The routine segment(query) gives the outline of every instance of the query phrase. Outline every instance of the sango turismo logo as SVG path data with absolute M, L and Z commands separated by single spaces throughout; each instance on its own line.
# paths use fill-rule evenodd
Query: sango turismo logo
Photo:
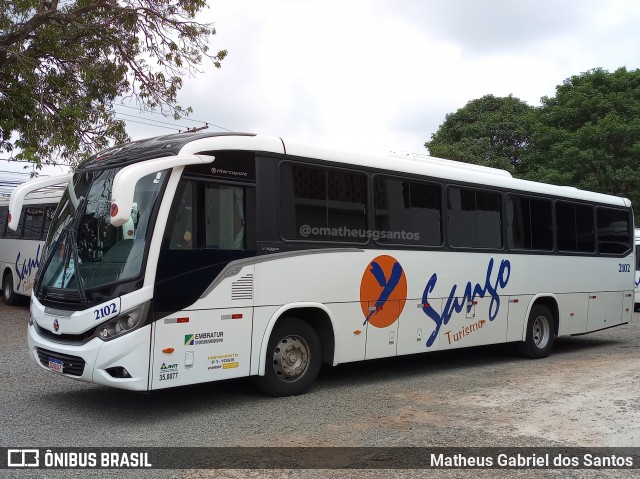
M 375 241 L 381 240 L 394 241 L 411 241 L 416 242 L 420 240 L 420 232 L 395 231 L 377 230 L 350 228 L 344 226 L 335 228 L 323 227 L 318 227 L 307 225 L 302 225 L 299 229 L 300 236 L 304 238 L 315 237 L 330 237 L 339 238 L 360 239 L 365 240 L 372 239 Z
M 365 317 L 363 325 L 367 323 L 378 328 L 386 328 L 395 322 L 399 317 L 406 303 L 407 287 L 407 280 L 403 269 L 399 262 L 393 257 L 388 255 L 382 255 L 373 259 L 366 268 L 361 281 L 360 296 L 362 310 Z

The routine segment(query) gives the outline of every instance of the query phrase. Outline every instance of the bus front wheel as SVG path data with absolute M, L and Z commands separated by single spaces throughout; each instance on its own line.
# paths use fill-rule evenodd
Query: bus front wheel
M 6 272 L 3 278 L 2 285 L 2 296 L 5 303 L 12 306 L 18 304 L 18 295 L 14 292 L 13 285 L 13 280 L 11 272 Z
M 321 364 L 321 346 L 317 333 L 309 324 L 299 319 L 290 318 L 276 325 L 270 337 L 267 350 L 265 375 L 255 377 L 256 384 L 263 392 L 276 397 L 299 395 L 309 389 L 318 376 Z
M 527 325 L 527 332 L 525 341 L 518 343 L 518 349 L 520 354 L 525 357 L 534 359 L 543 358 L 549 355 L 553 346 L 555 337 L 555 332 L 553 316 L 549 308 L 541 304 L 535 304 L 531 310 Z

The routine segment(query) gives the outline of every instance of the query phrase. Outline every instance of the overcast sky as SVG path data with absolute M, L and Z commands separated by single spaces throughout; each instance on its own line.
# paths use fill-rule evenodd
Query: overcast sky
M 211 49 L 230 51 L 220 70 L 213 70 L 187 81 L 179 99 L 194 108 L 192 119 L 204 120 L 232 130 L 262 133 L 319 144 L 367 150 L 426 152 L 423 146 L 444 120 L 445 115 L 486 94 L 505 96 L 512 94 L 531 105 L 539 106 L 541 96 L 554 96 L 556 87 L 569 77 L 600 66 L 611 71 L 623 66 L 633 70 L 640 66 L 640 2 L 619 0 L 530 0 L 209 0 L 210 8 L 203 17 L 214 21 L 217 31 Z M 139 138 L 164 132 L 131 124 L 130 133 Z
M 444 120 L 445 115 L 486 94 L 505 96 L 511 94 L 531 105 L 539 106 L 541 96 L 554 96 L 556 86 L 569 77 L 597 67 L 612 71 L 623 66 L 632 69 L 640 68 L 640 3 L 636 0 L 522 0 L 209 0 L 209 7 L 198 19 L 215 23 L 217 33 L 211 45 L 212 50 L 226 49 L 230 52 L 220 71 L 207 64 L 207 72 L 186 80 L 179 97 L 181 104 L 194 107 L 190 118 L 209 122 L 231 130 L 261 133 L 312 143 L 354 150 L 427 152 L 423 146 Z M 171 132 L 165 128 L 129 123 L 127 129 L 134 140 Z M 152 119 L 170 122 L 159 115 L 147 115 L 141 120 L 139 111 L 119 108 L 124 113 L 135 115 L 124 119 L 148 122 Z

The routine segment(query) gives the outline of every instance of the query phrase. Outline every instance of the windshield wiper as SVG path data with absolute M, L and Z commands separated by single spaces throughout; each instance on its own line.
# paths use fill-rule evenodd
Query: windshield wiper
M 64 290 L 71 278 L 67 278 L 67 272 L 72 261 L 76 285 L 80 301 L 84 304 L 88 303 L 83 280 L 80 274 L 79 265 L 79 259 L 77 251 L 77 231 L 80 220 L 84 214 L 88 202 L 85 197 L 81 197 L 73 219 L 63 230 L 54 245 L 50 250 L 46 260 L 40 269 L 37 293 L 42 294 L 44 286 L 48 289 L 51 285 L 43 285 L 44 276 L 61 245 L 63 245 L 63 255 L 61 259 L 62 265 L 60 289 Z M 68 257 L 71 253 L 72 257 Z
M 77 248 L 77 232 L 79 228 L 79 224 L 85 213 L 88 202 L 87 197 L 81 196 L 79 200 L 79 204 L 76 213 L 67 233 L 68 239 L 71 240 L 71 249 L 72 249 L 75 272 L 77 288 L 80 296 L 81 303 L 88 303 L 85 290 L 84 281 L 80 272 L 80 265 Z

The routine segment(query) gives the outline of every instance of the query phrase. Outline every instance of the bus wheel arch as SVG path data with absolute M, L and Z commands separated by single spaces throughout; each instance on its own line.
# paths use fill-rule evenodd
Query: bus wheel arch
M 558 333 L 559 324 L 559 315 L 557 303 L 555 299 L 551 297 L 540 297 L 534 301 L 529 312 L 526 325 L 524 341 L 517 344 L 518 350 L 522 356 L 533 359 L 539 359 L 548 356 L 552 349 Z
M 281 310 L 275 315 L 266 331 L 261 350 L 261 362 L 260 375 L 255 377 L 255 381 L 260 389 L 273 396 L 288 396 L 301 394 L 311 387 L 317 377 L 322 363 L 333 361 L 333 354 L 335 349 L 333 327 L 329 314 L 324 308 L 315 306 L 302 306 Z M 302 374 L 298 378 L 295 374 Z
M 14 287 L 13 274 L 11 270 L 7 268 L 3 273 L 2 280 L 2 297 L 5 303 L 12 306 L 18 304 L 19 300 L 17 293 L 14 291 Z

